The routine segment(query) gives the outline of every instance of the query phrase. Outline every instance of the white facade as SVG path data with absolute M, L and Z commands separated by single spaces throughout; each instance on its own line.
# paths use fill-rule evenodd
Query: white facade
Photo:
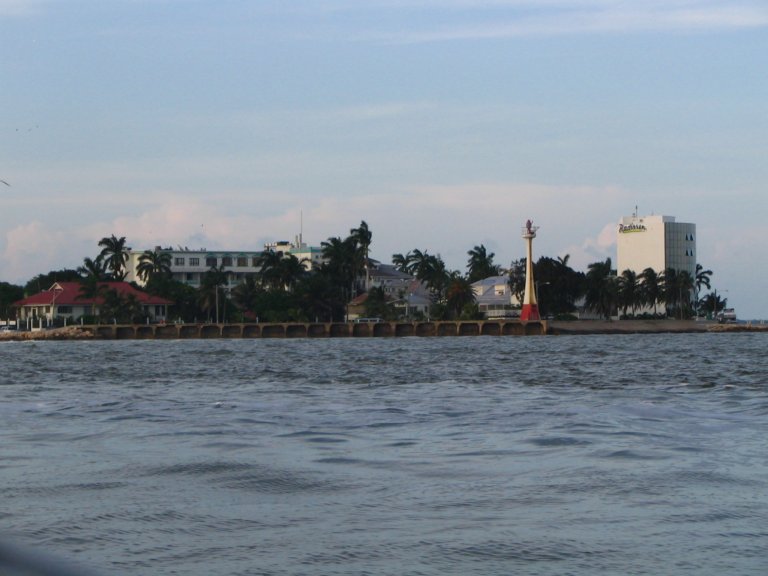
M 623 217 L 618 227 L 617 250 L 617 272 L 620 276 L 625 269 L 634 270 L 638 275 L 647 268 L 651 268 L 659 274 L 670 268 L 680 271 L 686 271 L 695 277 L 696 265 L 696 226 L 692 223 L 677 223 L 674 217 L 657 215 L 647 216 L 634 216 Z
M 194 287 L 199 287 L 204 276 L 213 267 L 224 267 L 227 277 L 229 287 L 233 287 L 243 282 L 248 275 L 253 275 L 259 271 L 258 261 L 264 251 L 215 251 L 203 249 L 174 248 L 164 248 L 157 246 L 154 251 L 169 253 L 171 258 L 170 262 L 172 278 Z M 321 248 L 311 247 L 297 240 L 297 243 L 286 242 L 277 242 L 265 245 L 265 250 L 271 250 L 282 255 L 292 254 L 309 270 L 320 265 L 323 261 Z M 142 286 L 146 283 L 138 277 L 137 270 L 140 258 L 144 251 L 129 250 L 129 258 L 126 266 L 127 274 L 125 280 Z
M 477 281 L 472 284 L 472 287 L 479 310 L 483 313 L 485 318 L 504 318 L 519 317 L 521 304 L 512 292 L 509 282 L 509 276 L 501 275 Z

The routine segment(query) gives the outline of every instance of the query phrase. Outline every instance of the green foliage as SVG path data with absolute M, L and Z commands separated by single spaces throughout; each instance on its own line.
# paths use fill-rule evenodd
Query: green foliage
M 55 282 L 64 282 L 79 281 L 81 277 L 77 270 L 69 269 L 61 269 L 42 274 L 37 275 L 27 282 L 23 289 L 25 295 L 28 296 L 39 293 L 44 290 L 48 290 Z
M 117 238 L 114 234 L 109 237 L 104 237 L 97 243 L 102 249 L 99 255 L 110 272 L 111 278 L 116 281 L 121 281 L 125 278 L 126 272 L 125 267 L 128 260 L 128 249 L 126 246 L 126 237 Z
M 6 282 L 0 282 L 0 319 L 8 319 L 14 316 L 14 313 L 11 306 L 16 301 L 21 300 L 24 296 L 24 288 L 20 286 L 11 284 Z
M 394 305 L 388 300 L 384 287 L 374 287 L 369 290 L 364 304 L 365 310 L 365 316 L 371 318 L 382 318 L 388 320 L 395 320 L 397 315 Z
M 493 263 L 494 253 L 488 253 L 484 245 L 481 244 L 468 251 L 469 258 L 467 264 L 467 278 L 470 283 L 501 274 L 501 267 Z
M 537 297 L 541 316 L 554 316 L 573 313 L 576 309 L 576 302 L 583 295 L 585 281 L 583 273 L 574 271 L 568 264 L 569 256 L 555 259 L 541 256 L 534 266 L 534 277 L 536 281 Z M 522 285 L 524 281 L 524 267 L 517 281 Z

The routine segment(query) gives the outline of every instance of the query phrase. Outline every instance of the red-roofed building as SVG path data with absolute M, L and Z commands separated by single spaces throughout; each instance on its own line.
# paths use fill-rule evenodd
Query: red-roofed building
M 164 321 L 168 313 L 168 308 L 174 302 L 144 292 L 125 282 L 99 282 L 97 296 L 84 296 L 83 285 L 78 282 L 57 282 L 50 288 L 16 302 L 12 305 L 18 309 L 18 321 L 24 322 L 30 319 L 51 321 L 64 318 L 75 320 L 84 316 L 99 316 L 109 297 L 107 293 L 111 292 L 123 301 L 131 301 L 141 309 L 142 315 L 154 321 Z

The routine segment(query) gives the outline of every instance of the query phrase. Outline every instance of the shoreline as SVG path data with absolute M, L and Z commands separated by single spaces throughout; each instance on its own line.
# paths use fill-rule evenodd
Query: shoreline
M 525 323 L 517 321 L 465 321 L 352 323 L 191 324 L 171 325 L 99 325 L 73 326 L 35 331 L 12 331 L 0 333 L 0 341 L 103 340 L 231 339 L 288 338 L 366 338 L 389 337 L 503 336 L 637 334 L 764 332 L 768 332 L 768 324 L 720 324 L 710 321 L 666 320 L 598 320 L 548 321 Z

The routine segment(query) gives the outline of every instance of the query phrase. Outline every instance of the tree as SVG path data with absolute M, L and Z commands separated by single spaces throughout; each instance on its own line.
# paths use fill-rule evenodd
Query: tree
M 158 276 L 171 276 L 171 255 L 169 252 L 160 250 L 146 250 L 139 256 L 138 263 L 136 270 L 138 277 L 143 280 L 145 284 L 149 284 Z
M 108 270 L 110 270 L 112 278 L 117 281 L 122 281 L 125 277 L 126 273 L 125 269 L 128 259 L 128 250 L 126 246 L 126 237 L 117 238 L 114 234 L 110 236 L 102 238 L 97 245 L 103 247 L 100 256 L 103 258 Z
M 461 316 L 463 310 L 475 302 L 475 295 L 470 282 L 468 278 L 458 276 L 451 279 L 446 290 L 446 304 L 450 312 L 455 318 Z
M 694 290 L 695 282 L 694 278 L 687 270 L 679 270 L 672 268 L 668 268 L 663 272 L 664 284 L 664 299 L 668 306 L 668 311 L 672 317 L 676 316 L 681 319 L 690 314 L 691 308 L 691 296 Z
M 65 282 L 80 281 L 80 275 L 78 270 L 68 269 L 62 269 L 48 272 L 44 274 L 38 274 L 26 283 L 23 289 L 24 294 L 28 296 L 50 288 L 55 282 Z
M 392 255 L 392 264 L 401 272 L 412 275 L 413 271 L 412 267 L 414 262 L 413 259 L 413 254 L 410 250 L 405 254 L 398 253 Z
M 371 288 L 368 292 L 364 303 L 365 315 L 370 318 L 375 318 L 394 319 L 396 315 L 393 304 L 389 301 L 384 287 L 379 286 Z
M 433 256 L 428 254 L 421 262 L 419 267 L 416 271 L 416 277 L 423 282 L 429 289 L 432 295 L 433 302 L 439 302 L 443 300 L 445 296 L 445 290 L 450 279 L 450 275 L 444 262 L 439 255 Z
M 604 317 L 609 320 L 616 307 L 617 301 L 617 286 L 616 277 L 612 274 L 610 257 L 602 262 L 596 262 L 589 265 L 586 277 L 586 285 L 585 302 L 587 308 Z
M 534 276 L 536 281 L 537 297 L 540 312 L 542 316 L 555 315 L 564 315 L 574 312 L 576 308 L 575 303 L 580 295 L 583 282 L 583 274 L 576 272 L 567 265 L 569 257 L 555 259 L 543 256 L 534 264 Z M 520 273 L 520 283 L 521 299 L 524 288 L 525 273 L 524 267 Z
M 281 273 L 280 268 L 282 259 L 280 254 L 270 249 L 261 253 L 257 260 L 258 271 L 257 278 L 264 286 L 274 290 L 281 289 Z
M 641 298 L 644 305 L 653 307 L 654 316 L 657 316 L 657 305 L 663 301 L 664 290 L 663 287 L 663 279 L 653 268 L 649 267 L 642 271 L 640 275 L 641 285 Z
M 641 287 L 639 283 L 637 274 L 632 270 L 626 268 L 618 278 L 618 303 L 622 308 L 623 312 L 623 316 L 627 317 L 627 310 L 631 309 L 633 314 L 638 307 L 642 304 L 642 298 Z
M 706 287 L 707 289 L 711 289 L 711 277 L 713 273 L 711 270 L 702 268 L 704 267 L 698 263 L 696 265 L 694 278 L 695 284 L 695 299 L 696 311 L 698 315 L 699 299 L 699 295 L 702 287 Z
M 0 282 L 0 319 L 5 320 L 11 318 L 11 305 L 24 297 L 24 288 L 21 286 L 15 285 L 5 282 Z
M 712 314 L 712 319 L 717 318 L 718 311 L 724 310 L 727 305 L 727 298 L 722 298 L 716 291 L 711 292 L 704 297 L 701 302 L 701 309 L 706 310 L 707 312 Z
M 372 233 L 365 221 L 361 221 L 360 226 L 350 230 L 350 236 L 357 247 L 357 263 L 364 269 L 365 275 L 364 291 L 368 291 L 370 283 L 369 262 L 369 251 L 372 240 Z
M 278 268 L 278 276 L 282 287 L 291 293 L 295 285 L 307 272 L 302 261 L 292 254 L 288 254 L 281 259 Z
M 220 294 L 220 289 L 228 284 L 227 273 L 223 264 L 219 267 L 213 266 L 202 276 L 199 292 L 199 302 L 202 310 L 207 313 L 209 321 L 214 320 L 217 324 L 220 318 L 219 313 L 222 308 L 220 303 L 226 299 Z M 213 315 L 210 313 L 213 309 Z
M 94 278 L 100 281 L 106 281 L 112 278 L 108 272 L 106 263 L 100 253 L 95 259 L 85 257 L 82 265 L 77 269 L 80 277 L 86 278 Z
M 493 264 L 494 253 L 488 253 L 486 248 L 482 243 L 467 252 L 469 258 L 467 263 L 468 279 L 470 283 L 500 274 L 500 266 Z
M 355 282 L 358 271 L 358 253 L 356 241 L 350 236 L 343 240 L 338 237 L 332 237 L 321 243 L 322 254 L 325 261 L 322 267 L 324 273 L 332 277 L 346 293 L 350 300 L 355 294 Z
M 516 301 L 520 304 L 522 304 L 525 290 L 527 258 L 521 258 L 521 259 L 513 261 L 511 263 L 509 271 L 509 284 Z

